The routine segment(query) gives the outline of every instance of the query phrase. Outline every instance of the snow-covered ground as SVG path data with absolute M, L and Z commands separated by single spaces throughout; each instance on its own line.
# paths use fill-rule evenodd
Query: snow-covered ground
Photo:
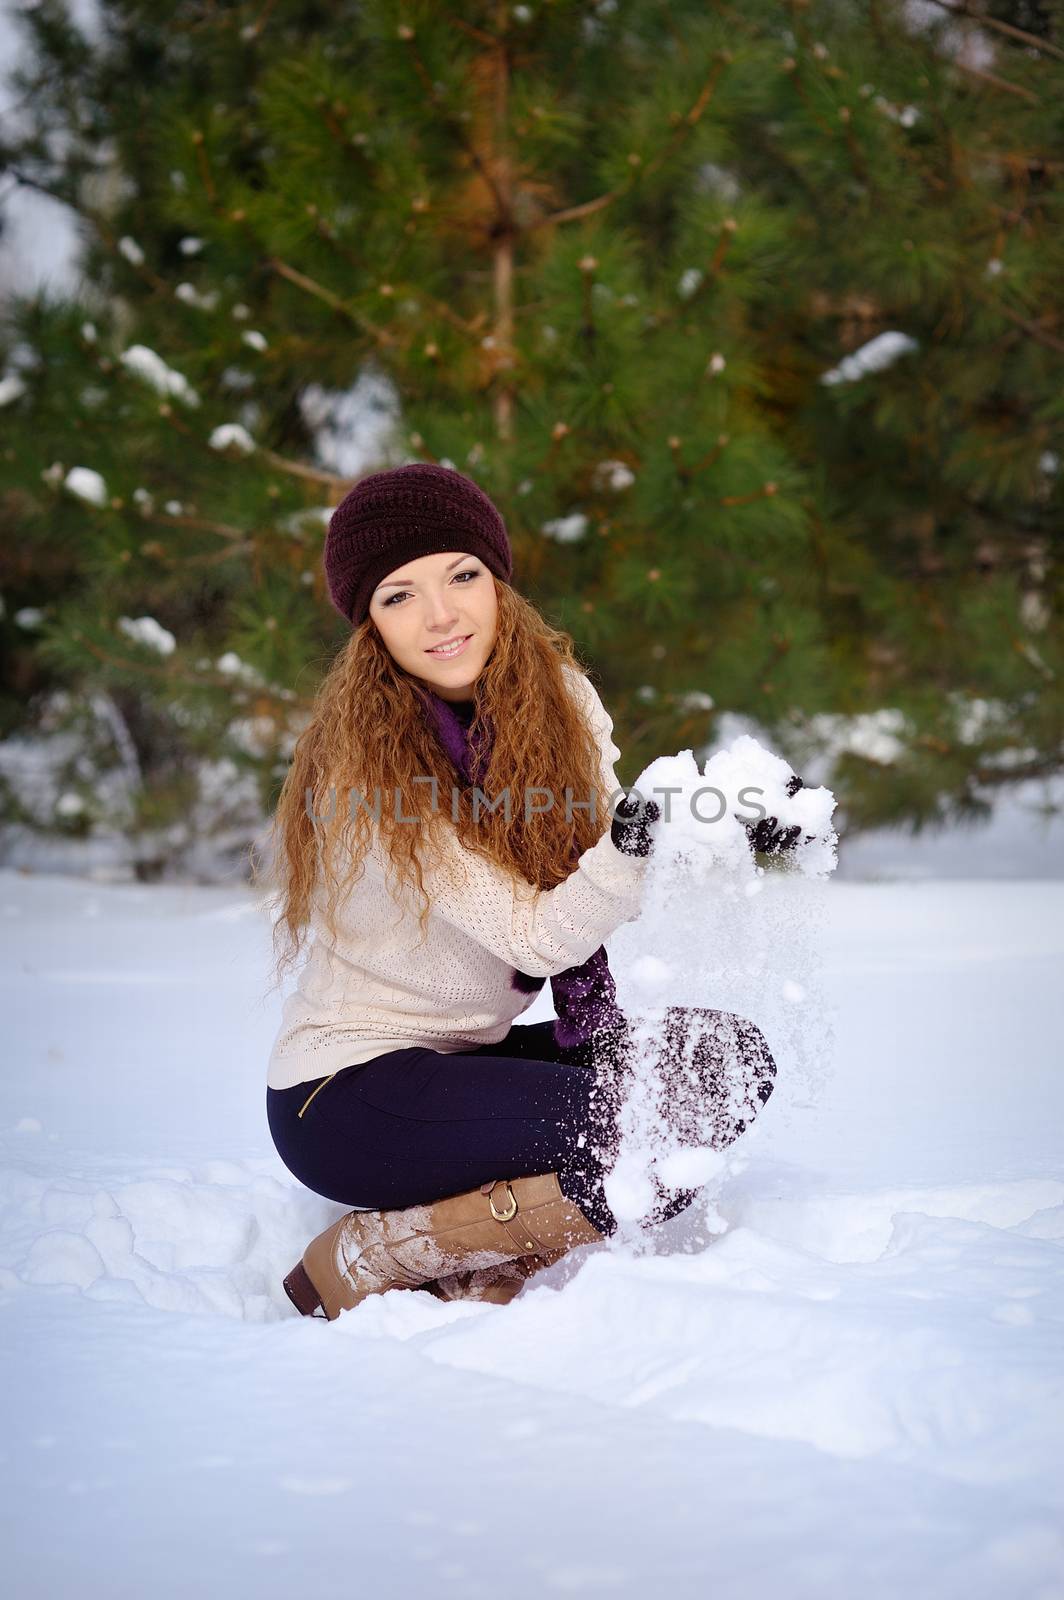
M 830 882 L 824 984 L 833 1013 L 835 1059 L 818 1095 L 786 1099 L 787 1052 L 779 1050 L 781 1088 L 741 1145 L 746 1160 L 714 1199 L 728 1230 L 713 1237 L 698 1205 L 662 1229 L 650 1254 L 606 1245 L 574 1252 L 504 1307 L 445 1303 L 398 1290 L 328 1323 L 297 1318 L 279 1284 L 305 1243 L 342 1209 L 298 1188 L 274 1154 L 264 1118 L 265 1066 L 280 999 L 265 994 L 269 927 L 248 890 L 117 885 L 0 873 L 0 929 L 6 1045 L 0 1097 L 2 1355 L 8 1400 L 1 1452 L 5 1587 L 14 1597 L 346 1594 L 390 1598 L 565 1593 L 816 1600 L 1058 1600 L 1064 1593 L 1064 1080 L 1062 1076 L 1064 883 L 1028 881 Z M 549 1015 L 549 987 L 525 1020 Z

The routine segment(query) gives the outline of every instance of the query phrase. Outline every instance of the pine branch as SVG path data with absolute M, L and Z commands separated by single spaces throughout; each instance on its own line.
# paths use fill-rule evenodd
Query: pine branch
M 512 218 L 506 208 L 505 198 L 500 191 L 491 172 L 475 146 L 468 138 L 461 122 L 450 114 L 430 73 L 412 43 L 415 36 L 412 28 L 400 26 L 400 37 L 406 40 L 411 46 L 410 52 L 416 72 L 431 102 L 437 108 L 449 131 L 457 140 L 495 200 L 497 209 L 495 226 L 508 228 L 512 227 Z
M 988 14 L 973 13 L 965 7 L 950 3 L 946 0 L 930 0 L 932 4 L 958 19 L 967 21 L 978 27 L 999 32 L 1041 52 L 1052 55 L 1064 61 L 1064 50 L 1049 42 L 1014 25 L 998 19 Z
M 1007 306 L 1000 300 L 982 291 L 976 291 L 978 298 L 1007 320 L 1011 322 L 1035 341 L 1056 352 L 1064 354 L 1064 342 L 1053 334 L 1048 332 L 1040 322 L 1036 322 L 1024 317 Z
M 398 342 L 393 334 L 377 325 L 349 306 L 338 296 L 322 285 L 276 257 L 269 257 L 266 264 L 271 270 L 327 305 L 371 337 L 382 348 L 394 348 Z
M 246 530 L 208 519 L 187 515 L 171 515 L 163 513 L 152 512 L 144 514 L 144 520 L 168 526 L 188 528 L 211 533 L 230 541 L 241 541 L 247 538 Z
M 1054 777 L 1064 769 L 1064 750 L 1007 768 L 977 766 L 971 770 L 970 778 L 980 785 L 999 786 L 1032 779 Z
M 350 487 L 350 479 L 340 475 L 280 456 L 260 446 L 258 454 L 273 467 L 291 476 L 321 485 L 334 492 L 343 493 Z
M 714 68 L 691 108 L 681 119 L 681 125 L 671 136 L 661 151 L 644 165 L 634 167 L 628 183 L 621 188 L 609 191 L 591 200 L 540 217 L 523 226 L 519 231 L 523 236 L 543 227 L 582 218 L 596 213 L 632 191 L 644 172 L 654 172 L 698 123 L 710 103 L 721 73 L 732 58 L 729 52 L 721 52 L 717 57 Z
M 259 38 L 271 13 L 275 8 L 277 0 L 265 0 L 262 10 L 244 36 L 250 40 L 255 40 Z
M 1038 105 L 1042 104 L 1039 96 L 1032 91 L 1003 78 L 999 75 L 977 68 L 954 58 L 951 64 L 957 69 L 976 79 L 1025 99 L 1029 102 Z

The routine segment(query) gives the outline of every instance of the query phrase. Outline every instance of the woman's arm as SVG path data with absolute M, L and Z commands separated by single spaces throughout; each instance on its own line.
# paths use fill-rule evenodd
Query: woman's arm
M 423 865 L 423 879 L 434 913 L 473 938 L 516 969 L 531 976 L 548 977 L 584 962 L 620 924 L 638 915 L 647 860 L 619 851 L 608 828 L 596 844 L 583 853 L 571 875 L 553 889 L 543 890 L 510 875 L 485 858 L 462 848 L 453 834 L 444 860 Z M 612 740 L 612 721 L 591 684 L 581 675 L 573 691 L 582 692 L 602 756 L 601 786 L 606 802 L 621 787 L 613 765 L 621 753 Z M 366 861 L 380 871 L 375 850 Z

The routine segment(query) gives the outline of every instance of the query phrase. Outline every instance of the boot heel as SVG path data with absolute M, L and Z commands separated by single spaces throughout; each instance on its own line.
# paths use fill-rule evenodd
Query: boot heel
M 314 1286 L 301 1260 L 283 1280 L 283 1286 L 289 1298 L 303 1316 L 314 1316 L 323 1304 L 322 1298 Z

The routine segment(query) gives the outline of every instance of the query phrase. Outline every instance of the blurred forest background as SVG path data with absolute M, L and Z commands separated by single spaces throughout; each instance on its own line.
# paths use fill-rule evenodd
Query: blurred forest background
M 4 860 L 33 860 L 63 841 L 142 878 L 238 873 L 270 807 L 322 671 L 347 632 L 325 597 L 319 557 L 329 510 L 359 475 L 408 460 L 438 461 L 472 475 L 499 504 L 514 544 L 516 585 L 574 637 L 615 719 L 625 782 L 655 755 L 752 731 L 838 795 L 843 841 L 885 826 L 910 832 L 984 818 L 1017 786 L 1047 797 L 1062 767 L 1060 596 L 1064 407 L 1064 3 L 1039 0 L 544 0 L 531 4 L 162 0 L 7 6 L 0 174 L 0 814 Z M 44 214 L 66 230 L 62 272 L 37 242 L 26 219 Z

